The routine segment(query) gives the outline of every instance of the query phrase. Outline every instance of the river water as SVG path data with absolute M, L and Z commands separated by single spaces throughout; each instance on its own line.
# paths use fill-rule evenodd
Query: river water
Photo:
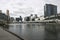
M 21 23 L 17 23 L 13 24 L 14 23 L 10 24 L 9 23 L 9 27 L 8 30 L 16 34 L 25 40 L 60 40 L 60 34 L 59 29 L 60 31 L 60 25 L 54 24 L 48 24 L 36 23 L 28 23 L 30 24 L 24 23 L 26 24 Z

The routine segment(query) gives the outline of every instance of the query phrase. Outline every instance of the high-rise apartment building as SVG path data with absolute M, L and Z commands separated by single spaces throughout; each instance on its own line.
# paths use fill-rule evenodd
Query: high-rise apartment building
M 44 17 L 48 17 L 52 15 L 56 15 L 57 13 L 57 6 L 55 5 L 50 4 L 46 4 L 44 7 Z

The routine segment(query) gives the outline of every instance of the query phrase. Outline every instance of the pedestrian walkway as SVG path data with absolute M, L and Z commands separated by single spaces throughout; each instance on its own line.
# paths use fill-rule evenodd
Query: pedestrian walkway
M 6 31 L 0 28 L 0 40 L 20 40 L 20 39 Z

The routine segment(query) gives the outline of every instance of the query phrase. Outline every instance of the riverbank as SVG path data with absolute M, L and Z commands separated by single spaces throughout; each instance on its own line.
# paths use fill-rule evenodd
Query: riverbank
M 21 40 L 19 38 L 13 35 L 6 31 L 1 28 L 0 29 L 0 40 Z

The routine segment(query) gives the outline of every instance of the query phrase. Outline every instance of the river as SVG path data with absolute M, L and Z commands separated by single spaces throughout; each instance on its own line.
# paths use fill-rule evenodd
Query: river
M 28 23 L 30 24 L 26 23 L 25 24 L 21 23 L 15 23 L 13 24 L 12 22 L 10 25 L 9 23 L 9 28 L 7 28 L 8 30 L 16 34 L 25 40 L 60 40 L 60 35 L 59 28 L 60 30 L 60 25 L 54 24 L 48 24 L 36 23 Z

